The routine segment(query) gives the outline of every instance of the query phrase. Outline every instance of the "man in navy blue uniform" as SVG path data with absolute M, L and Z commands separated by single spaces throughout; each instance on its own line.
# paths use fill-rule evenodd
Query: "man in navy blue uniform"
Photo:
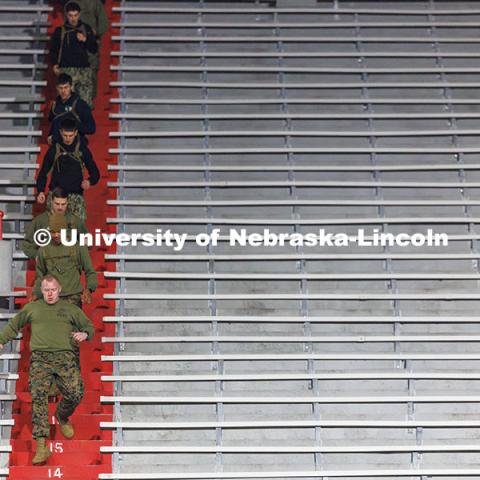
M 47 199 L 47 209 L 51 209 L 51 194 L 46 198 L 45 191 L 48 175 L 51 171 L 51 180 L 49 186 L 50 191 L 60 186 L 68 195 L 68 206 L 67 213 L 74 215 L 84 221 L 86 220 L 86 211 L 83 193 L 98 182 L 100 177 L 98 168 L 89 149 L 78 133 L 76 124 L 73 119 L 67 118 L 60 123 L 60 133 L 61 141 L 50 146 L 45 156 L 36 182 L 37 192 L 37 202 L 43 204 Z M 84 171 L 88 172 L 89 177 L 84 179 Z
M 72 78 L 68 74 L 62 73 L 57 80 L 57 89 L 58 95 L 52 104 L 50 109 L 48 118 L 51 124 L 48 140 L 49 145 L 61 141 L 60 132 L 60 124 L 66 118 L 70 118 L 76 121 L 78 133 L 82 136 L 94 134 L 96 130 L 96 124 L 91 109 L 85 101 L 81 99 L 79 95 L 73 91 L 73 85 Z
M 94 54 L 98 51 L 98 46 L 95 35 L 91 27 L 80 20 L 81 7 L 75 2 L 69 2 L 65 8 L 65 13 L 66 21 L 61 27 L 57 27 L 52 36 L 50 51 L 54 74 L 58 76 L 62 73 L 67 73 L 72 77 L 74 90 L 92 108 L 93 92 L 93 76 L 91 66 L 88 57 L 88 53 Z

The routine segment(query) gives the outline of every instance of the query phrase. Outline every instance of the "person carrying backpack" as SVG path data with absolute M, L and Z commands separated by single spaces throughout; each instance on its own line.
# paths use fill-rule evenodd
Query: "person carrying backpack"
M 41 204 L 47 202 L 47 209 L 51 211 L 51 194 L 46 197 L 45 192 L 48 174 L 51 173 L 49 188 L 50 192 L 57 187 L 61 187 L 68 195 L 68 206 L 67 213 L 74 215 L 84 221 L 86 220 L 86 210 L 83 193 L 99 181 L 100 173 L 91 153 L 79 135 L 75 121 L 67 117 L 60 123 L 60 133 L 61 141 L 50 146 L 45 156 L 36 182 L 37 194 L 37 202 Z M 83 178 L 86 171 L 89 178 Z
M 88 57 L 88 53 L 96 53 L 98 49 L 97 41 L 91 27 L 80 20 L 81 7 L 75 2 L 71 2 L 66 5 L 65 10 L 66 21 L 61 27 L 57 27 L 52 36 L 50 49 L 51 59 L 54 74 L 58 76 L 62 73 L 67 73 L 72 77 L 74 89 L 87 104 L 91 107 L 93 106 L 93 76 L 91 66 Z
M 101 38 L 108 31 L 109 25 L 108 18 L 103 3 L 99 0 L 75 0 L 81 9 L 80 19 L 91 27 L 96 38 L 98 47 L 96 53 L 88 53 L 89 62 L 92 70 L 93 80 L 93 91 L 92 95 L 95 99 L 97 95 L 98 74 L 100 62 Z M 71 3 L 71 1 L 67 1 L 66 4 Z
M 54 214 L 50 216 L 49 225 L 52 240 L 49 244 L 39 248 L 37 253 L 36 274 L 32 301 L 41 298 L 41 281 L 48 274 L 55 276 L 62 286 L 61 298 L 81 308 L 83 303 L 91 304 L 91 294 L 96 290 L 98 283 L 97 275 L 94 269 L 87 247 L 76 244 L 71 246 L 63 245 L 61 241 L 61 231 L 67 229 L 67 220 L 63 214 Z M 85 273 L 86 286 L 82 287 L 82 273 Z
M 57 97 L 52 103 L 49 112 L 48 119 L 51 125 L 48 140 L 49 145 L 61 141 L 60 134 L 60 123 L 66 118 L 71 118 L 77 123 L 78 133 L 82 136 L 94 134 L 96 130 L 96 126 L 91 109 L 85 101 L 81 99 L 79 95 L 73 91 L 73 82 L 70 75 L 63 73 L 57 78 Z
M 76 244 L 71 246 L 63 245 L 61 241 L 61 231 L 67 228 L 67 221 L 64 215 L 55 214 L 50 217 L 49 228 L 51 235 L 50 243 L 38 249 L 36 261 L 36 276 L 32 294 L 30 301 L 35 301 L 42 297 L 41 285 L 43 278 L 52 274 L 59 282 L 62 288 L 60 295 L 61 299 L 80 308 L 85 304 L 90 304 L 92 300 L 92 294 L 98 286 L 98 279 L 87 247 Z M 73 341 L 71 346 L 79 366 L 80 366 L 80 352 L 77 344 Z M 85 273 L 85 288 L 82 284 L 82 273 Z M 55 387 L 51 389 L 51 394 L 56 395 Z
M 67 229 L 70 233 L 74 228 L 80 234 L 86 234 L 88 231 L 85 222 L 67 212 L 68 206 L 68 195 L 59 186 L 51 191 L 51 209 L 48 210 L 34 217 L 31 223 L 25 229 L 23 241 L 21 243 L 21 248 L 26 256 L 30 259 L 35 259 L 39 248 L 35 241 L 35 231 L 49 228 L 50 217 L 54 214 L 64 214 L 67 222 Z

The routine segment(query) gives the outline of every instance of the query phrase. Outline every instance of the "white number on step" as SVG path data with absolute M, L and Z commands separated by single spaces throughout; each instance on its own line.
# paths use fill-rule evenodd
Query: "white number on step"
M 61 442 L 51 442 L 50 445 L 50 451 L 52 452 L 59 453 L 63 453 L 64 449 L 63 448 L 63 443 Z
M 51 470 L 53 469 L 48 469 L 48 478 L 62 478 L 64 475 L 60 467 L 55 468 L 57 469 Z

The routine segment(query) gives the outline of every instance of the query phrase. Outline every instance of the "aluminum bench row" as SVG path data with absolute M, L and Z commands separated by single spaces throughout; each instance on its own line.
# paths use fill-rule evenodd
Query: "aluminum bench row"
M 198 208 L 223 206 L 228 207 L 236 207 L 249 206 L 253 207 L 262 206 L 330 206 L 440 206 L 460 206 L 464 207 L 480 205 L 480 200 L 450 200 L 441 198 L 437 199 L 424 200 L 420 199 L 398 200 L 365 200 L 353 199 L 349 200 L 339 199 L 292 199 L 280 200 L 260 198 L 259 199 L 241 200 L 145 200 L 138 199 L 126 200 L 107 200 L 108 205 L 129 207 L 150 206 L 177 207 L 200 207 Z
M 364 323 L 390 323 L 409 324 L 413 323 L 426 324 L 437 323 L 441 324 L 446 323 L 478 323 L 478 317 L 470 316 L 401 316 L 397 317 L 391 316 L 326 316 L 322 317 L 314 316 L 303 317 L 285 316 L 230 316 L 220 315 L 215 317 L 194 315 L 190 316 L 179 316 L 174 315 L 170 316 L 109 316 L 103 317 L 103 321 L 109 323 L 143 323 L 147 324 L 156 323 L 209 323 L 213 322 L 224 323 L 257 323 L 261 324 L 276 323 L 307 323 L 345 323 L 349 324 Z
M 319 82 L 289 82 L 285 81 L 281 83 L 277 82 L 244 82 L 240 83 L 228 82 L 196 81 L 188 82 L 184 82 L 176 80 L 166 81 L 147 81 L 133 80 L 131 81 L 113 81 L 109 83 L 113 87 L 174 88 L 198 88 L 242 90 L 251 89 L 272 89 L 277 90 L 300 89 L 312 89 L 316 90 L 325 89 L 359 89 L 366 88 L 370 89 L 377 88 L 401 89 L 406 88 L 415 89 L 432 88 L 436 89 L 441 88 L 449 88 L 478 89 L 480 86 L 480 82 L 468 81 L 450 81 L 446 80 L 430 81 L 408 81 L 400 82 L 396 81 L 388 82 L 374 82 L 370 81 L 360 82 L 337 82 L 333 83 Z M 358 103 L 369 103 L 364 99 Z
M 392 342 L 399 343 L 422 343 L 449 342 L 453 343 L 458 342 L 480 342 L 480 335 L 437 335 L 367 335 L 345 336 L 331 335 L 317 336 L 273 335 L 243 335 L 239 336 L 235 335 L 201 336 L 140 336 L 102 337 L 102 343 L 139 343 L 143 344 L 150 343 L 176 343 L 180 344 L 193 343 L 211 343 L 216 342 L 220 344 L 225 343 L 301 343 L 388 343 Z
M 476 119 L 480 118 L 480 112 L 448 112 L 438 113 L 434 112 L 412 113 L 402 113 L 398 112 L 382 113 L 296 113 L 292 112 L 278 113 L 241 113 L 225 113 L 209 113 L 195 114 L 191 113 L 181 114 L 126 113 L 122 113 L 110 114 L 110 118 L 122 120 L 156 120 L 171 121 L 208 120 L 212 121 L 217 120 L 288 120 L 349 120 L 353 119 L 366 120 L 370 119 L 375 120 L 386 119 L 391 120 L 414 119 Z M 15 114 L 5 113 L 0 115 L 0 118 L 39 118 L 39 114 L 33 114 L 27 113 Z
M 398 369 L 394 372 L 372 372 L 322 373 L 294 373 L 276 374 L 272 373 L 268 374 L 215 374 L 207 375 L 203 374 L 191 375 L 125 375 L 102 376 L 101 380 L 105 382 L 120 382 L 124 383 L 131 382 L 151 383 L 160 382 L 230 382 L 285 381 L 300 380 L 298 381 L 325 380 L 418 380 L 480 380 L 480 374 L 461 372 L 399 372 Z
M 205 396 L 198 395 L 190 396 L 159 396 L 101 396 L 100 401 L 104 404 L 110 404 L 114 403 L 123 404 L 151 405 L 166 404 L 280 404 L 309 404 L 313 403 L 324 404 L 388 404 L 423 403 L 435 405 L 441 403 L 479 403 L 480 395 L 413 395 L 349 396 L 330 396 L 298 395 L 293 397 L 285 396 Z
M 274 301 L 295 301 L 338 300 L 345 301 L 349 300 L 364 301 L 384 301 L 389 302 L 403 300 L 416 301 L 420 302 L 427 301 L 447 301 L 460 300 L 476 302 L 480 299 L 480 293 L 474 290 L 470 292 L 459 293 L 448 291 L 437 291 L 437 293 L 355 293 L 309 293 L 305 294 L 279 293 L 275 294 L 269 293 L 252 293 L 238 294 L 234 293 L 212 294 L 205 294 L 189 293 L 185 294 L 165 293 L 125 293 L 105 294 L 103 299 L 110 300 L 135 300 L 156 301 L 161 300 L 165 301 L 169 300 L 174 301 L 247 301 L 263 300 Z
M 322 353 L 311 353 L 289 354 L 275 353 L 277 354 L 176 354 L 144 355 L 140 354 L 132 355 L 121 354 L 117 355 L 102 355 L 102 361 L 109 362 L 133 362 L 137 363 L 152 362 L 214 362 L 218 361 L 229 362 L 253 362 L 257 361 L 262 362 L 269 361 L 273 362 L 294 361 L 339 361 L 343 360 L 364 361 L 398 361 L 402 362 L 411 361 L 432 361 L 436 362 L 459 361 L 480 361 L 480 354 L 473 354 L 459 353 L 455 354 L 439 353 L 407 353 L 355 353 L 351 354 L 343 353 L 328 354 Z
M 183 138 L 206 137 L 292 137 L 314 137 L 318 138 L 325 137 L 333 138 L 356 137 L 416 137 L 429 136 L 433 137 L 446 136 L 476 136 L 480 135 L 480 129 L 468 129 L 458 128 L 454 129 L 422 130 L 368 130 L 360 131 L 350 130 L 346 131 L 342 130 L 333 130 L 329 131 L 323 130 L 256 130 L 193 130 L 187 131 L 183 130 L 171 131 L 124 131 L 110 132 L 110 138 L 167 138 L 172 137 Z M 28 134 L 34 136 L 41 132 L 0 131 L 0 136 L 24 136 Z
M 386 68 L 379 68 L 363 66 L 352 68 L 328 66 L 324 67 L 266 66 L 248 66 L 242 65 L 232 66 L 228 65 L 222 66 L 210 66 L 206 65 L 198 66 L 186 66 L 180 65 L 174 66 L 170 66 L 118 65 L 120 66 L 111 66 L 112 71 L 132 72 L 165 73 L 171 72 L 188 73 L 196 73 L 200 72 L 215 73 L 221 72 L 232 73 L 301 73 L 308 74 L 312 73 L 321 74 L 385 74 L 389 75 L 394 74 L 446 74 L 451 73 L 472 74 L 476 74 L 480 73 L 480 68 L 468 66 L 459 67 L 418 67 L 400 68 L 396 67 Z M 0 64 L 0 68 L 5 69 L 12 69 L 12 65 Z M 23 65 L 23 69 L 39 68 L 38 66 L 32 65 Z
M 202 172 L 206 170 L 213 171 L 244 171 L 248 172 L 263 171 L 281 172 L 288 171 L 311 172 L 315 171 L 328 172 L 370 172 L 383 171 L 388 172 L 395 171 L 419 171 L 480 170 L 480 163 L 461 163 L 401 164 L 333 165 L 321 165 L 317 163 L 312 165 L 260 165 L 256 164 L 228 165 L 180 165 L 176 164 L 162 165 L 131 164 L 127 165 L 108 165 L 108 171 L 150 171 L 173 172 Z M 110 149 L 112 154 L 131 152 L 132 153 L 148 153 L 148 149 Z M 377 149 L 373 150 L 367 149 L 359 149 L 361 153 L 382 153 L 383 150 L 393 154 L 390 149 Z M 465 151 L 457 149 L 445 150 L 438 149 L 439 153 L 470 153 L 470 150 Z M 292 153 L 296 153 L 298 149 L 272 149 L 272 153 Z M 198 149 L 199 150 L 188 150 L 184 153 L 211 154 L 211 150 Z M 297 153 L 323 153 L 319 150 L 306 148 Z M 429 150 L 419 149 L 412 149 L 412 153 L 434 153 Z M 10 167 L 1 166 L 9 164 L 0 164 L 0 168 L 20 168 L 21 164 L 14 164 Z M 270 153 L 269 149 L 260 149 L 257 153 Z M 224 153 L 244 153 L 244 149 L 233 152 L 227 151 Z M 475 151 L 471 153 L 480 153 L 480 146 Z M 401 152 L 407 152 L 403 149 L 397 149 Z M 35 168 L 30 164 L 27 168 Z M 337 152 L 337 149 L 332 149 L 332 152 Z M 345 153 L 342 148 L 339 153 Z M 251 149 L 252 153 L 258 149 Z M 153 153 L 159 153 L 155 149 Z
M 411 182 L 405 182 L 399 181 L 395 182 L 383 181 L 362 182 L 332 181 L 302 181 L 304 180 L 280 181 L 263 180 L 255 181 L 226 181 L 186 181 L 182 182 L 176 181 L 165 182 L 140 181 L 108 182 L 108 186 L 112 188 L 204 188 L 208 187 L 215 188 L 230 188 L 234 187 L 245 188 L 258 188 L 297 187 L 315 187 L 332 188 L 337 187 L 360 188 L 418 188 L 422 189 L 429 188 L 480 188 L 480 182 Z M 33 181 L 19 179 L 0 182 L 0 185 L 5 184 L 15 184 L 27 182 L 26 184 L 31 184 Z
M 385 153 L 398 154 L 439 154 L 480 153 L 480 147 L 470 146 L 442 147 L 413 147 L 409 146 L 401 147 L 364 147 L 360 146 L 354 147 L 325 147 L 320 146 L 316 147 L 266 147 L 250 148 L 246 147 L 212 148 L 151 148 L 113 148 L 108 150 L 111 155 L 124 154 L 167 155 L 182 154 L 212 155 L 221 154 L 315 154 L 321 153 L 328 154 L 340 154 L 344 153 L 361 154 L 381 154 Z M 421 170 L 437 170 L 458 169 L 458 164 L 445 165 L 439 162 L 434 164 L 399 165 L 382 165 L 384 164 L 358 166 L 354 165 L 331 165 L 327 166 L 321 165 L 292 165 L 290 169 L 307 169 L 312 168 L 324 171 L 331 171 L 394 170 L 404 170 L 408 171 Z M 137 171 L 146 170 L 169 170 L 180 171 L 190 167 L 176 164 L 168 166 L 121 164 L 121 165 L 108 165 L 109 170 Z M 249 165 L 221 166 L 210 165 L 209 169 L 249 169 Z M 461 163 L 462 168 L 466 170 L 473 168 L 478 164 Z M 270 165 L 264 165 L 266 170 L 278 168 Z M 205 137 L 209 137 L 209 132 L 205 131 Z M 208 168 L 196 166 L 199 170 Z M 289 132 L 285 132 L 285 136 L 289 136 Z M 251 166 L 255 169 L 260 167 Z
M 269 453 L 276 454 L 335 453 L 370 453 L 374 454 L 387 453 L 398 453 L 402 452 L 406 453 L 423 452 L 480 452 L 480 446 L 477 444 L 462 444 L 448 445 L 444 444 L 400 445 L 379 445 L 345 446 L 331 446 L 325 445 L 311 446 L 283 445 L 259 446 L 257 445 L 245 446 L 238 445 L 234 446 L 194 446 L 190 445 L 162 446 L 156 446 L 139 444 L 132 446 L 120 446 L 100 447 L 100 452 L 109 454 L 117 452 L 122 454 L 137 453 L 152 454 L 193 453 L 191 454 L 206 453 L 243 454 L 245 453 L 260 454 Z
M 349 225 L 400 224 L 404 225 L 421 224 L 425 225 L 436 224 L 476 224 L 480 223 L 480 218 L 466 216 L 462 217 L 389 217 L 363 218 L 217 218 L 207 217 L 203 218 L 187 217 L 126 217 L 121 217 L 107 218 L 107 223 L 126 224 L 182 225 L 185 224 L 195 225 L 199 224 L 214 225 L 261 225 L 265 226 L 276 225 Z
M 209 28 L 232 29 L 236 28 L 247 29 L 263 29 L 292 28 L 296 29 L 321 28 L 395 28 L 440 27 L 463 28 L 476 28 L 480 27 L 480 23 L 475 21 L 416 21 L 408 22 L 376 21 L 376 22 L 360 20 L 356 22 L 348 21 L 337 21 L 327 22 L 319 20 L 315 22 L 310 21 L 300 22 L 286 22 L 282 21 L 274 22 L 269 21 L 247 22 L 234 22 L 230 21 L 218 22 L 201 21 L 193 22 L 178 21 L 168 22 L 140 22 L 132 21 L 116 22 L 112 23 L 112 27 L 117 28 L 190 28 L 194 29 L 203 28 Z
M 198 480 L 206 479 L 207 480 L 219 479 L 255 479 L 306 478 L 331 477 L 334 478 L 365 478 L 386 477 L 394 479 L 400 477 L 419 478 L 436 476 L 445 477 L 452 476 L 457 479 L 460 475 L 471 477 L 480 476 L 480 468 L 443 468 L 439 469 L 429 468 L 414 468 L 400 469 L 390 468 L 392 469 L 354 470 L 326 470 L 326 469 L 310 471 L 306 470 L 302 471 L 270 471 L 266 470 L 256 471 L 203 472 L 187 473 L 123 473 L 99 474 L 99 480 Z
M 449 51 L 438 53 L 429 51 L 421 52 L 411 52 L 407 51 L 399 52 L 392 52 L 388 51 L 380 52 L 370 52 L 366 51 L 358 52 L 320 52 L 298 51 L 287 51 L 283 52 L 273 51 L 269 52 L 247 51 L 242 52 L 238 51 L 208 51 L 202 52 L 198 51 L 180 52 L 129 50 L 112 51 L 112 56 L 116 57 L 163 58 L 174 58 L 176 59 L 187 58 L 274 58 L 278 59 L 285 58 L 376 58 L 440 58 L 474 58 L 480 58 L 480 53 L 461 50 L 454 52 Z
M 307 280 L 317 280 L 326 281 L 330 280 L 365 281 L 388 280 L 480 280 L 480 273 L 464 272 L 457 272 L 451 273 L 450 268 L 448 272 L 436 273 L 395 273 L 391 272 L 387 273 L 299 273 L 281 273 L 277 272 L 267 273 L 241 273 L 237 272 L 233 273 L 202 273 L 196 272 L 182 273 L 160 272 L 104 272 L 105 278 L 115 279 L 182 280 L 196 281 L 213 280 L 222 281 L 220 280 L 243 281 L 247 280 L 258 281 L 264 280 L 273 281 L 279 281 L 292 280 L 296 281 Z
M 480 104 L 480 99 L 470 98 L 448 98 L 450 99 L 420 97 L 412 98 L 405 97 L 401 98 L 388 97 L 384 98 L 376 97 L 372 97 L 367 99 L 361 98 L 342 97 L 341 99 L 335 98 L 302 98 L 288 96 L 288 104 L 302 105 L 306 104 L 319 105 L 323 104 L 328 105 L 334 104 L 338 105 L 353 104 L 358 104 L 363 105 L 370 104 L 391 105 L 389 104 L 402 105 L 409 104 L 420 105 L 476 105 Z M 253 98 L 208 98 L 204 99 L 186 98 L 133 98 L 128 96 L 121 98 L 113 98 L 109 101 L 114 104 L 125 105 L 231 105 L 255 105 L 276 104 L 281 105 L 287 102 L 284 98 L 267 98 L 263 97 Z
M 296 261 L 320 261 L 324 262 L 333 261 L 356 261 L 387 260 L 430 260 L 434 261 L 441 260 L 475 260 L 480 258 L 480 253 L 404 253 L 369 253 L 327 254 L 309 253 L 300 252 L 296 253 L 254 254 L 141 254 L 106 254 L 105 259 L 116 261 L 152 262 L 156 261 L 163 262 L 247 262 L 256 261 L 254 262 L 264 261 L 269 262 Z M 108 275 L 116 273 L 114 272 L 108 272 Z
M 401 429 L 422 428 L 480 428 L 480 421 L 470 420 L 466 421 L 458 420 L 453 421 L 449 420 L 383 420 L 379 421 L 369 420 L 355 420 L 351 419 L 339 420 L 327 420 L 302 420 L 268 421 L 212 421 L 208 422 L 204 421 L 194 422 L 128 422 L 124 421 L 114 422 L 99 422 L 102 429 L 112 429 L 121 428 L 127 430 L 205 430 L 218 428 L 227 429 L 271 429 L 294 428 L 313 428 L 317 427 L 326 428 L 397 428 Z
M 240 14 L 252 13 L 257 14 L 261 13 L 272 14 L 276 13 L 295 14 L 335 14 L 335 15 L 348 13 L 359 14 L 396 15 L 419 15 L 423 16 L 434 15 L 467 15 L 470 19 L 472 15 L 480 15 L 480 9 L 471 8 L 467 9 L 463 8 L 447 9 L 419 8 L 415 9 L 407 8 L 347 8 L 343 7 L 333 8 L 320 8 L 322 7 L 310 8 L 299 7 L 293 8 L 273 8 L 249 7 L 248 4 L 240 8 L 230 7 L 226 8 L 216 7 L 172 7 L 122 6 L 113 8 L 113 12 L 136 13 L 159 13 L 166 14 L 170 13 L 176 15 L 184 13 L 203 14 L 207 13 L 220 14 Z
M 335 43 L 379 43 L 383 44 L 394 43 L 406 43 L 408 44 L 417 43 L 462 44 L 476 44 L 480 43 L 480 38 L 476 37 L 447 37 L 426 35 L 422 37 L 395 36 L 389 37 L 355 35 L 349 36 L 280 36 L 276 36 L 273 34 L 269 36 L 208 36 L 202 35 L 192 36 L 164 36 L 146 35 L 142 36 L 136 35 L 114 35 L 111 40 L 119 42 L 160 43 L 208 43 L 240 43 L 238 44 L 251 43 L 255 44 L 262 43 L 324 43 L 328 44 Z M 9 41 L 25 41 L 46 40 L 46 37 L 21 36 L 12 37 L 0 36 L 0 40 Z

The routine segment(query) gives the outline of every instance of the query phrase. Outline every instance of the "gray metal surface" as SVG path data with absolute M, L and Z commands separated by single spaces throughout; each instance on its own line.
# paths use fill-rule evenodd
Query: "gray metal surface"
M 40 108 L 42 104 L 41 90 L 45 84 L 44 78 L 47 16 L 50 9 L 42 0 L 19 0 L 14 2 L 4 1 L 0 2 L 0 35 L 2 46 L 0 53 L 0 207 L 7 215 L 3 225 L 4 239 L 12 245 L 24 230 L 25 223 L 31 218 L 30 204 L 33 200 L 33 182 L 37 159 L 40 150 L 37 146 L 39 122 L 41 117 Z M 14 397 L 15 382 L 19 375 L 11 373 L 16 371 L 19 358 L 18 351 L 18 342 L 14 341 L 6 347 L 0 356 L 1 378 L 1 403 L 0 424 L 1 428 L 0 463 L 0 476 L 7 476 L 9 457 L 8 441 L 13 423 L 11 401 Z M 25 260 L 14 253 L 13 271 L 11 263 L 3 253 L 1 270 L 11 278 L 11 282 L 2 281 L 2 303 L 0 313 L 2 328 L 14 312 L 14 298 L 24 296 L 21 292 L 12 292 L 13 287 L 25 286 Z
M 479 68 L 479 2 L 366 2 L 318 1 L 316 6 L 254 1 L 121 1 L 116 71 L 118 132 L 112 132 L 120 165 L 109 168 L 119 176 L 108 185 L 117 193 L 109 219 L 120 233 L 155 233 L 168 231 L 187 234 L 183 248 L 176 252 L 170 244 L 122 246 L 107 260 L 116 262 L 117 272 L 105 275 L 116 281 L 117 315 L 104 320 L 115 323 L 114 354 L 102 359 L 113 364 L 113 374 L 102 380 L 114 383 L 114 394 L 104 401 L 114 405 L 114 423 L 101 425 L 115 432 L 112 447 L 114 472 L 100 478 L 370 478 L 455 479 L 480 476 L 480 464 L 477 453 L 479 404 L 477 304 L 478 300 L 480 168 L 478 164 Z M 384 233 L 424 233 L 428 228 L 449 234 L 449 244 L 439 247 L 361 246 L 231 245 L 228 229 L 245 227 L 249 234 L 268 228 L 275 234 L 318 234 L 318 227 L 353 236 L 363 227 L 371 239 L 373 227 Z M 221 228 L 217 245 L 200 246 L 195 236 L 209 232 Z

